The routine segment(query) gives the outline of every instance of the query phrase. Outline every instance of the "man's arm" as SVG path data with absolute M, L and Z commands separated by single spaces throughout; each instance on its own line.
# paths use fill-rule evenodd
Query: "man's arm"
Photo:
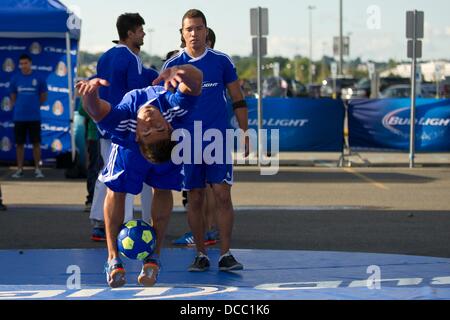
M 47 92 L 43 92 L 40 94 L 40 98 L 39 100 L 42 105 L 45 101 L 46 101 L 48 97 L 48 93 Z
M 10 93 L 10 107 L 12 108 L 15 104 L 17 98 L 17 94 L 15 93 Z
M 246 106 L 241 101 L 245 101 L 240 85 L 239 80 L 237 80 L 227 85 L 227 88 L 233 104 L 234 113 L 235 113 L 239 126 L 242 130 L 247 131 L 248 129 L 248 110 Z
M 106 101 L 99 98 L 98 92 L 98 88 L 102 86 L 109 86 L 109 83 L 105 80 L 97 78 L 87 81 L 81 81 L 76 84 L 76 87 L 79 93 L 83 100 L 83 107 L 88 114 L 95 122 L 98 122 L 107 116 L 111 109 L 111 105 Z
M 181 93 L 194 96 L 199 96 L 201 95 L 203 80 L 203 72 L 194 66 L 189 64 L 184 64 L 186 65 L 176 66 L 166 69 L 160 74 L 158 78 L 153 81 L 153 85 L 156 85 L 163 81 L 165 89 L 176 88 L 178 85 L 178 89 Z
M 248 109 L 246 104 L 244 98 L 239 81 L 240 80 L 236 80 L 236 81 L 229 83 L 227 86 L 228 91 L 232 101 L 233 106 L 233 110 L 239 125 L 239 128 L 243 130 L 246 133 L 248 129 Z M 245 136 L 245 154 L 246 158 L 249 154 L 249 137 Z

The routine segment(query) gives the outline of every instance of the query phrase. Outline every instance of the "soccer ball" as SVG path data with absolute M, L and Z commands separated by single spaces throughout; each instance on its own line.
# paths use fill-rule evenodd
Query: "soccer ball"
M 130 259 L 142 261 L 152 254 L 156 246 L 156 233 L 152 226 L 141 220 L 131 220 L 121 226 L 122 228 L 117 237 L 117 243 L 118 251 L 124 256 Z

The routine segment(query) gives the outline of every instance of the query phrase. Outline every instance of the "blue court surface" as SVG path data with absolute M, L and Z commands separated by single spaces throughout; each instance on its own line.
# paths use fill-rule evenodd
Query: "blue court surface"
M 244 300 L 374 300 L 450 299 L 450 259 L 399 255 L 335 252 L 244 250 L 233 250 L 234 256 L 245 265 L 245 270 L 231 273 L 219 272 L 217 266 L 219 252 L 216 248 L 209 250 L 211 269 L 204 273 L 189 273 L 186 269 L 192 261 L 195 253 L 194 249 L 164 249 L 162 253 L 162 269 L 157 285 L 151 288 L 140 287 L 137 283 L 137 277 L 141 266 L 139 262 L 124 259 L 125 267 L 127 271 L 127 285 L 118 289 L 110 289 L 106 284 L 103 268 L 106 257 L 106 249 L 72 249 L 70 250 L 0 250 L 0 299 L 14 300 L 21 299 L 52 299 L 60 300 L 83 299 L 108 300 L 113 299 L 127 299 Z

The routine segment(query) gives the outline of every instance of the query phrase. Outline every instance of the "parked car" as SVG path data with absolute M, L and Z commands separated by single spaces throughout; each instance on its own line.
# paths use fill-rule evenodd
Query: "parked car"
M 353 93 L 352 98 L 370 98 L 371 94 L 372 84 L 370 78 L 362 78 L 355 86 Z M 396 85 L 410 85 L 410 78 L 390 77 L 386 77 L 384 78 L 380 78 L 380 89 L 379 87 L 380 93 L 384 91 L 389 87 Z
M 349 91 L 348 89 L 352 89 L 352 92 L 358 80 L 353 78 L 338 78 L 334 81 L 336 81 L 336 94 L 337 98 L 347 98 Z M 332 97 L 333 93 L 333 82 L 334 82 L 332 78 L 328 78 L 322 82 L 322 87 L 321 85 L 320 93 L 322 97 Z
M 307 97 L 308 95 L 308 91 L 307 87 L 298 81 L 294 79 L 290 79 L 292 80 L 287 80 L 288 85 L 287 96 L 290 97 Z
M 411 86 L 409 85 L 394 85 L 387 88 L 383 91 L 381 92 L 380 97 L 381 98 L 406 98 L 411 96 Z
M 271 77 L 264 79 L 262 85 L 262 91 L 263 97 L 287 97 L 288 95 L 288 89 L 289 85 L 288 83 L 284 78 L 280 77 Z

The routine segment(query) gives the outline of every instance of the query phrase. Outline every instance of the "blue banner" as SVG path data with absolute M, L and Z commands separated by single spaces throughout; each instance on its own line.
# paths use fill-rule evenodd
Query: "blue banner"
M 389 150 L 408 151 L 410 146 L 410 106 L 411 102 L 410 99 L 379 99 L 377 100 L 354 100 L 349 102 L 349 141 L 350 147 L 357 148 L 385 149 Z M 435 99 L 417 99 L 416 118 L 416 152 L 446 152 L 450 151 L 450 99 L 445 99 L 441 100 Z
M 294 98 L 263 98 L 263 129 L 279 129 L 279 147 L 280 151 L 289 151 L 296 152 L 300 151 L 311 152 L 315 151 L 324 152 L 340 152 L 343 150 L 344 132 L 343 128 L 344 122 L 344 106 L 341 100 L 335 100 L 326 98 L 322 99 Z M 258 122 L 257 105 L 258 99 L 246 99 L 249 109 L 249 128 L 257 130 Z M 237 121 L 234 115 L 231 118 L 232 127 L 237 128 Z M 271 146 L 271 136 L 269 132 L 267 144 Z
M 13 132 L 12 111 L 9 105 L 9 83 L 12 75 L 18 72 L 19 56 L 25 52 L 32 58 L 33 72 L 41 75 L 47 79 L 48 91 L 48 100 L 41 106 L 42 130 L 42 159 L 54 158 L 62 153 L 71 151 L 70 112 L 68 81 L 68 70 L 66 54 L 66 43 L 65 39 L 40 38 L 24 39 L 0 38 L 0 99 L 1 103 L 0 118 L 0 160 L 7 161 L 15 161 L 16 157 L 14 136 Z M 72 75 L 76 74 L 77 40 L 71 40 Z M 32 145 L 28 143 L 25 147 L 25 160 L 32 160 Z

